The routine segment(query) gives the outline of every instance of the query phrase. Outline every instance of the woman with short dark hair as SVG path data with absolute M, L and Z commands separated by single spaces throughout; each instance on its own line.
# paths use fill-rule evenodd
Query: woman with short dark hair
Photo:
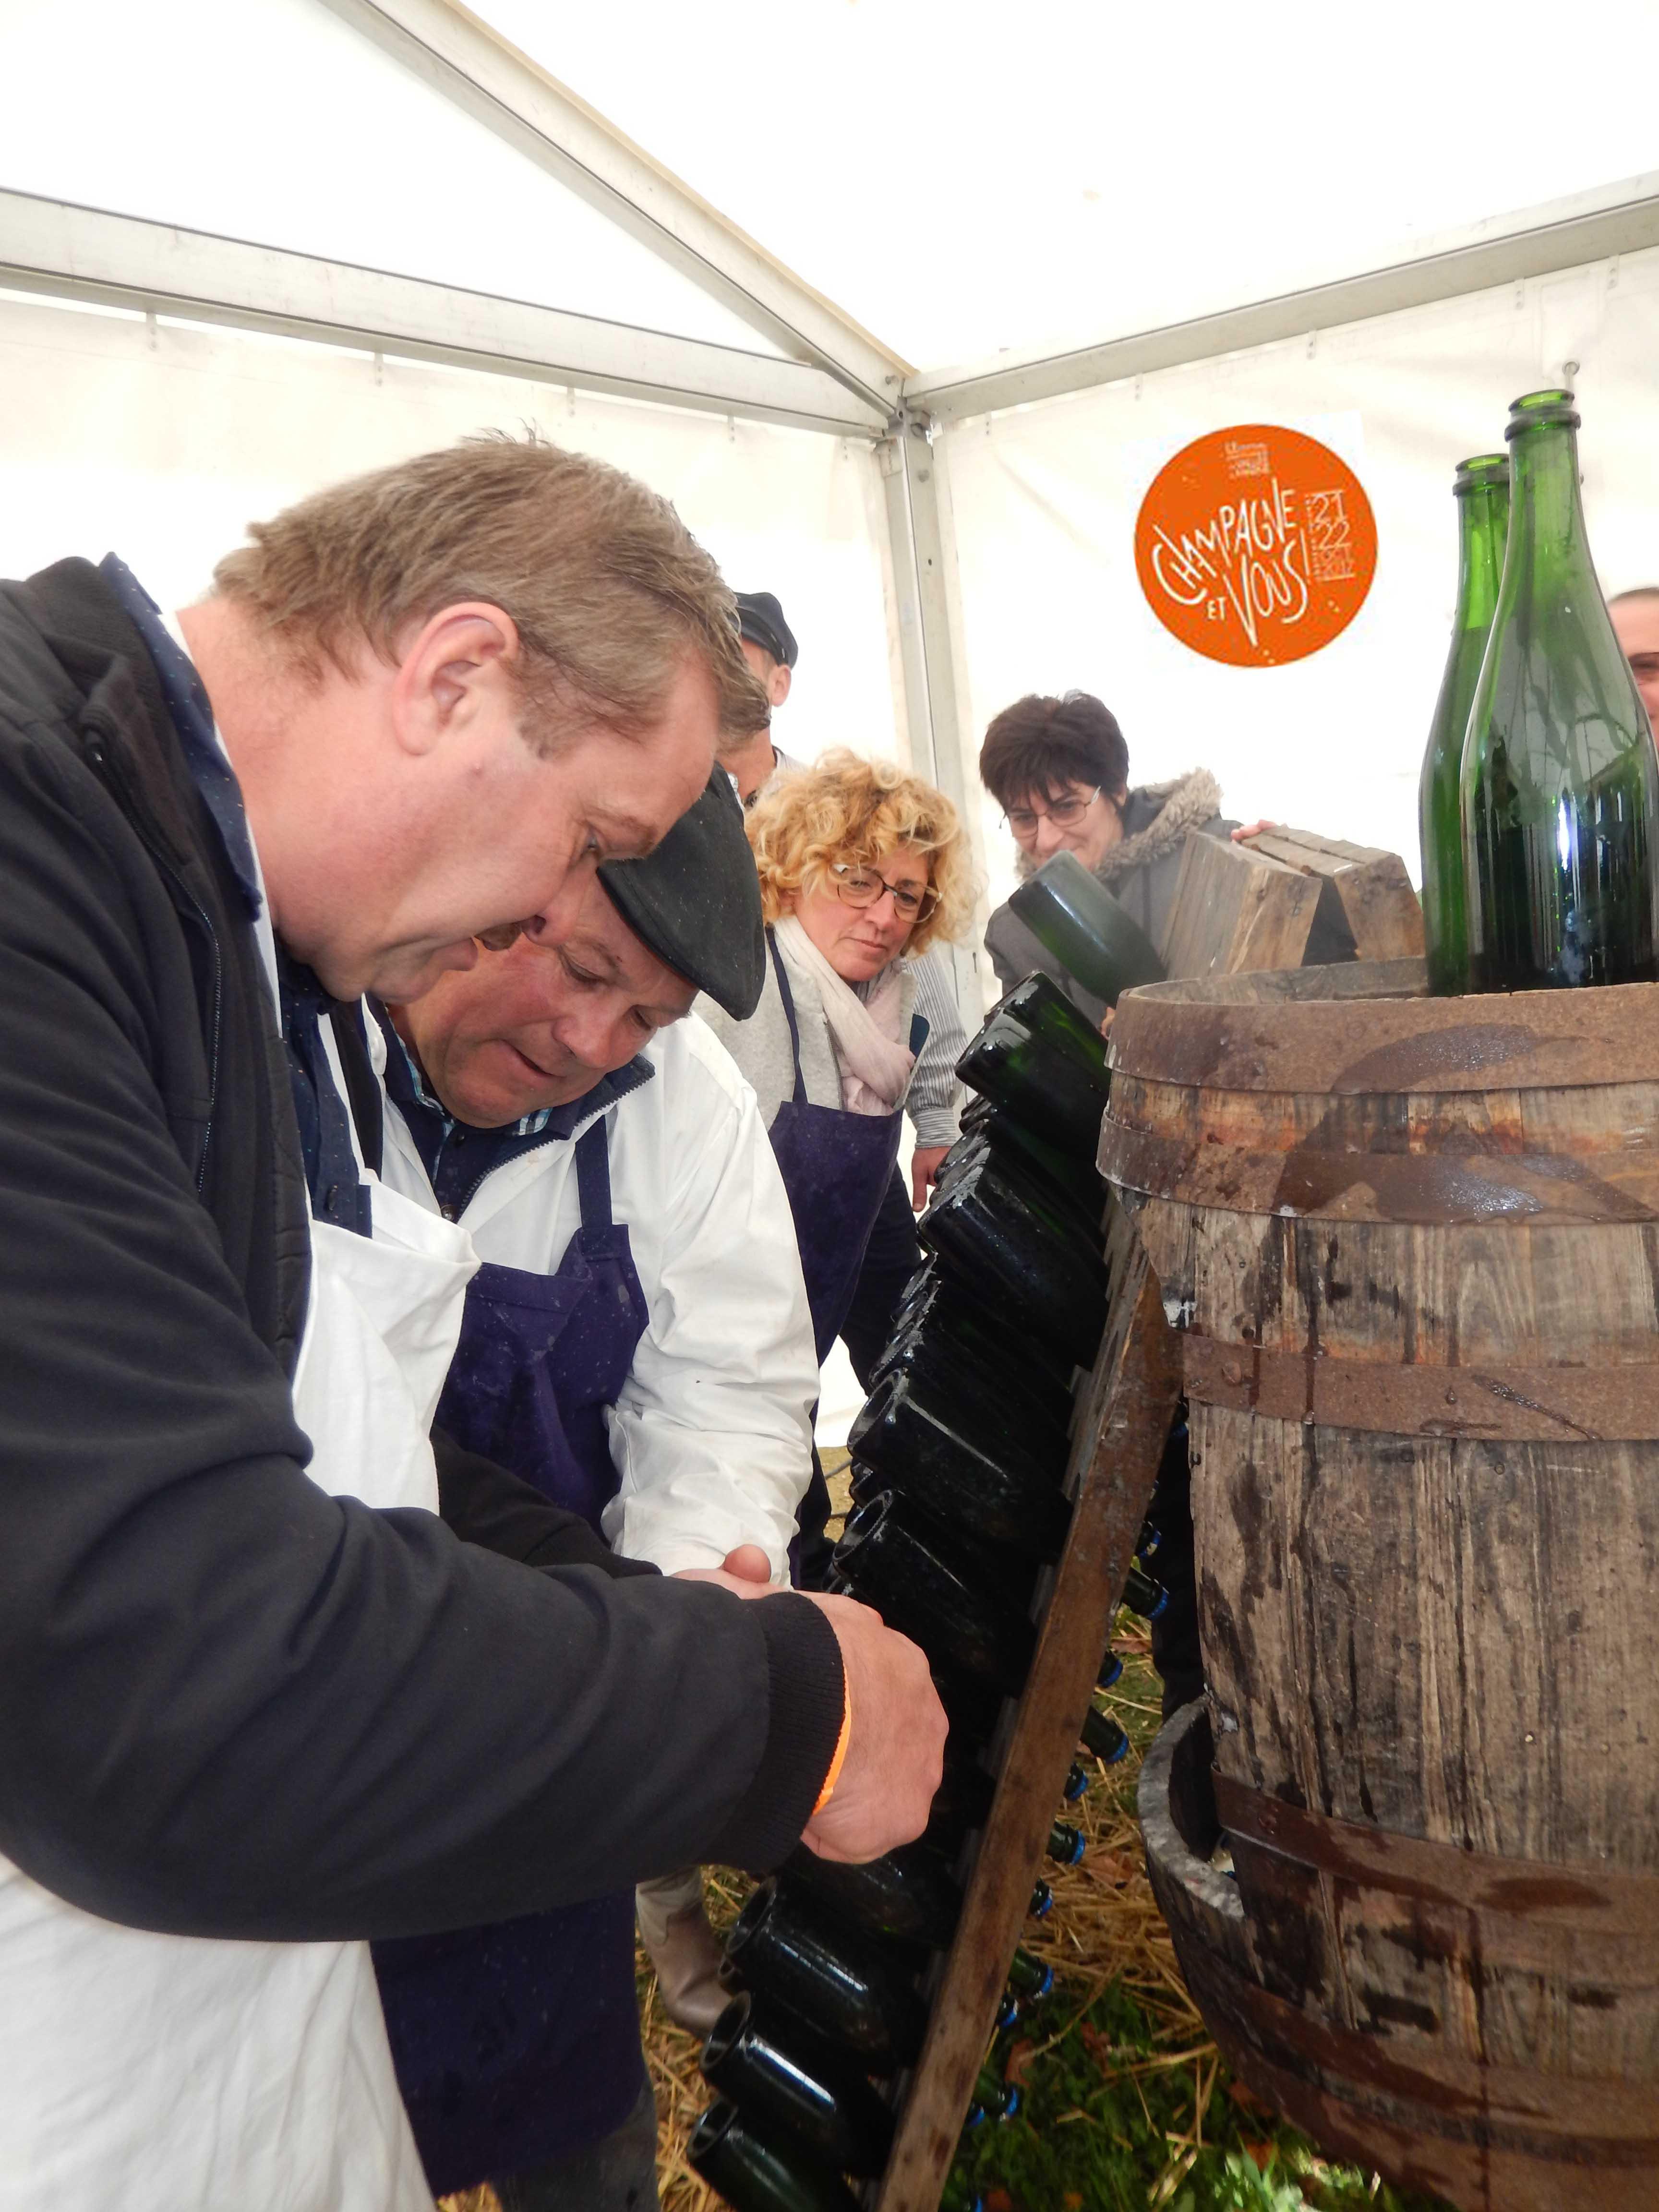
M 1224 837 L 1236 825 L 1219 816 L 1220 790 L 1212 775 L 1200 768 L 1164 784 L 1128 788 L 1128 750 L 1115 718 L 1097 697 L 1074 690 L 1060 697 L 1030 695 L 1000 713 L 988 727 L 980 757 L 981 779 L 1001 806 L 1019 851 L 1019 872 L 1028 875 L 1061 848 L 1069 849 L 1119 900 L 1161 953 L 1187 836 L 1193 830 Z M 1036 969 L 1050 975 L 1096 1022 L 1105 1009 L 1072 978 L 1006 903 L 992 915 L 986 946 L 1005 989 Z

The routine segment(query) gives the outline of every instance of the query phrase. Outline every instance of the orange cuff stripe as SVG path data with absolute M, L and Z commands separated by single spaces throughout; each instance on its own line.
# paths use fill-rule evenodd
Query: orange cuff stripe
M 832 1796 L 842 1771 L 850 1740 L 853 1717 L 849 1692 L 844 1692 L 843 1715 L 836 1746 L 823 1784 L 813 1809 L 814 1816 L 824 1808 Z

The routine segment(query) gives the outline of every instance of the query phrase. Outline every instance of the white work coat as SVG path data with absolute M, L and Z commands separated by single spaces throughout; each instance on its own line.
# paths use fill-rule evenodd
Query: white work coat
M 0 1857 L 0 1956 L 7 1964 L 0 2004 L 0 2212 L 430 2212 L 432 2200 L 398 2088 L 366 1942 L 270 1943 L 165 1935 L 113 1924 L 68 1903 Z M 459 1334 L 465 1285 L 477 1266 L 465 1233 L 370 1178 L 374 1240 L 313 1222 L 310 1297 L 294 1383 L 295 1414 L 314 1447 L 307 1474 L 323 1489 L 380 1507 L 437 1507 L 436 1476 L 428 1431 Z M 263 915 L 258 931 L 274 1002 L 275 952 Z
M 788 1200 L 750 1087 L 706 1025 L 691 1017 L 660 1031 L 643 1050 L 653 1078 L 607 1105 L 612 1216 L 626 1228 L 650 1316 L 607 1428 L 620 1487 L 603 1517 L 613 1548 L 670 1571 L 717 1565 L 740 1543 L 760 1544 L 778 1581 L 787 1578 L 787 1550 L 811 1469 L 811 1413 L 819 1385 L 812 1331 Z M 555 1138 L 488 1174 L 459 1217 L 481 1260 L 526 1271 L 555 1273 L 580 1221 L 574 1139 L 596 1116 L 589 1115 L 568 1138 Z M 435 1208 L 427 1176 L 399 1112 L 388 1098 L 383 1177 L 396 1188 Z

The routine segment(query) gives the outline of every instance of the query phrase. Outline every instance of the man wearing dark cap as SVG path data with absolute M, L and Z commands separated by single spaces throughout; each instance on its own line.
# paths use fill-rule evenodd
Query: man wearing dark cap
M 759 892 L 738 804 L 718 769 L 702 797 L 647 860 L 604 865 L 567 940 L 552 950 L 526 938 L 480 960 L 385 1020 L 384 1179 L 466 1226 L 484 1263 L 470 1286 L 460 1343 L 439 1407 L 438 1425 L 461 1446 L 526 1477 L 555 1505 L 579 1512 L 622 1553 L 670 1573 L 719 1568 L 760 1583 L 787 1584 L 787 1549 L 810 1468 L 810 1408 L 817 1389 L 812 1333 L 787 1201 L 752 1093 L 708 1030 L 684 1018 L 700 988 L 740 1018 L 754 1010 L 764 960 Z M 375 1956 L 398 2079 L 435 2194 L 492 2179 L 512 2207 L 648 2208 L 653 2201 L 654 2120 L 640 2053 L 633 1976 L 634 1897 L 629 1890 L 583 1905 L 479 1931 L 379 1945 Z
M 799 645 L 775 595 L 766 592 L 736 594 L 743 657 L 763 685 L 774 711 L 787 701 L 799 655 Z M 746 808 L 776 771 L 798 764 L 774 745 L 769 728 L 736 736 L 720 748 L 718 758 Z

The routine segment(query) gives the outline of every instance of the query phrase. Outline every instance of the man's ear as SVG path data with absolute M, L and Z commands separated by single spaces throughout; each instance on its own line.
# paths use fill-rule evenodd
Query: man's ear
M 775 708 L 780 707 L 787 702 L 792 687 L 793 672 L 787 665 L 779 663 L 775 665 L 769 678 L 767 689 L 769 703 Z
M 391 685 L 392 726 L 397 743 L 405 751 L 422 755 L 434 750 L 452 731 L 472 720 L 480 704 L 514 683 L 520 645 L 515 623 L 503 610 L 487 602 L 466 602 L 447 607 L 428 619 L 409 641 L 399 659 Z

